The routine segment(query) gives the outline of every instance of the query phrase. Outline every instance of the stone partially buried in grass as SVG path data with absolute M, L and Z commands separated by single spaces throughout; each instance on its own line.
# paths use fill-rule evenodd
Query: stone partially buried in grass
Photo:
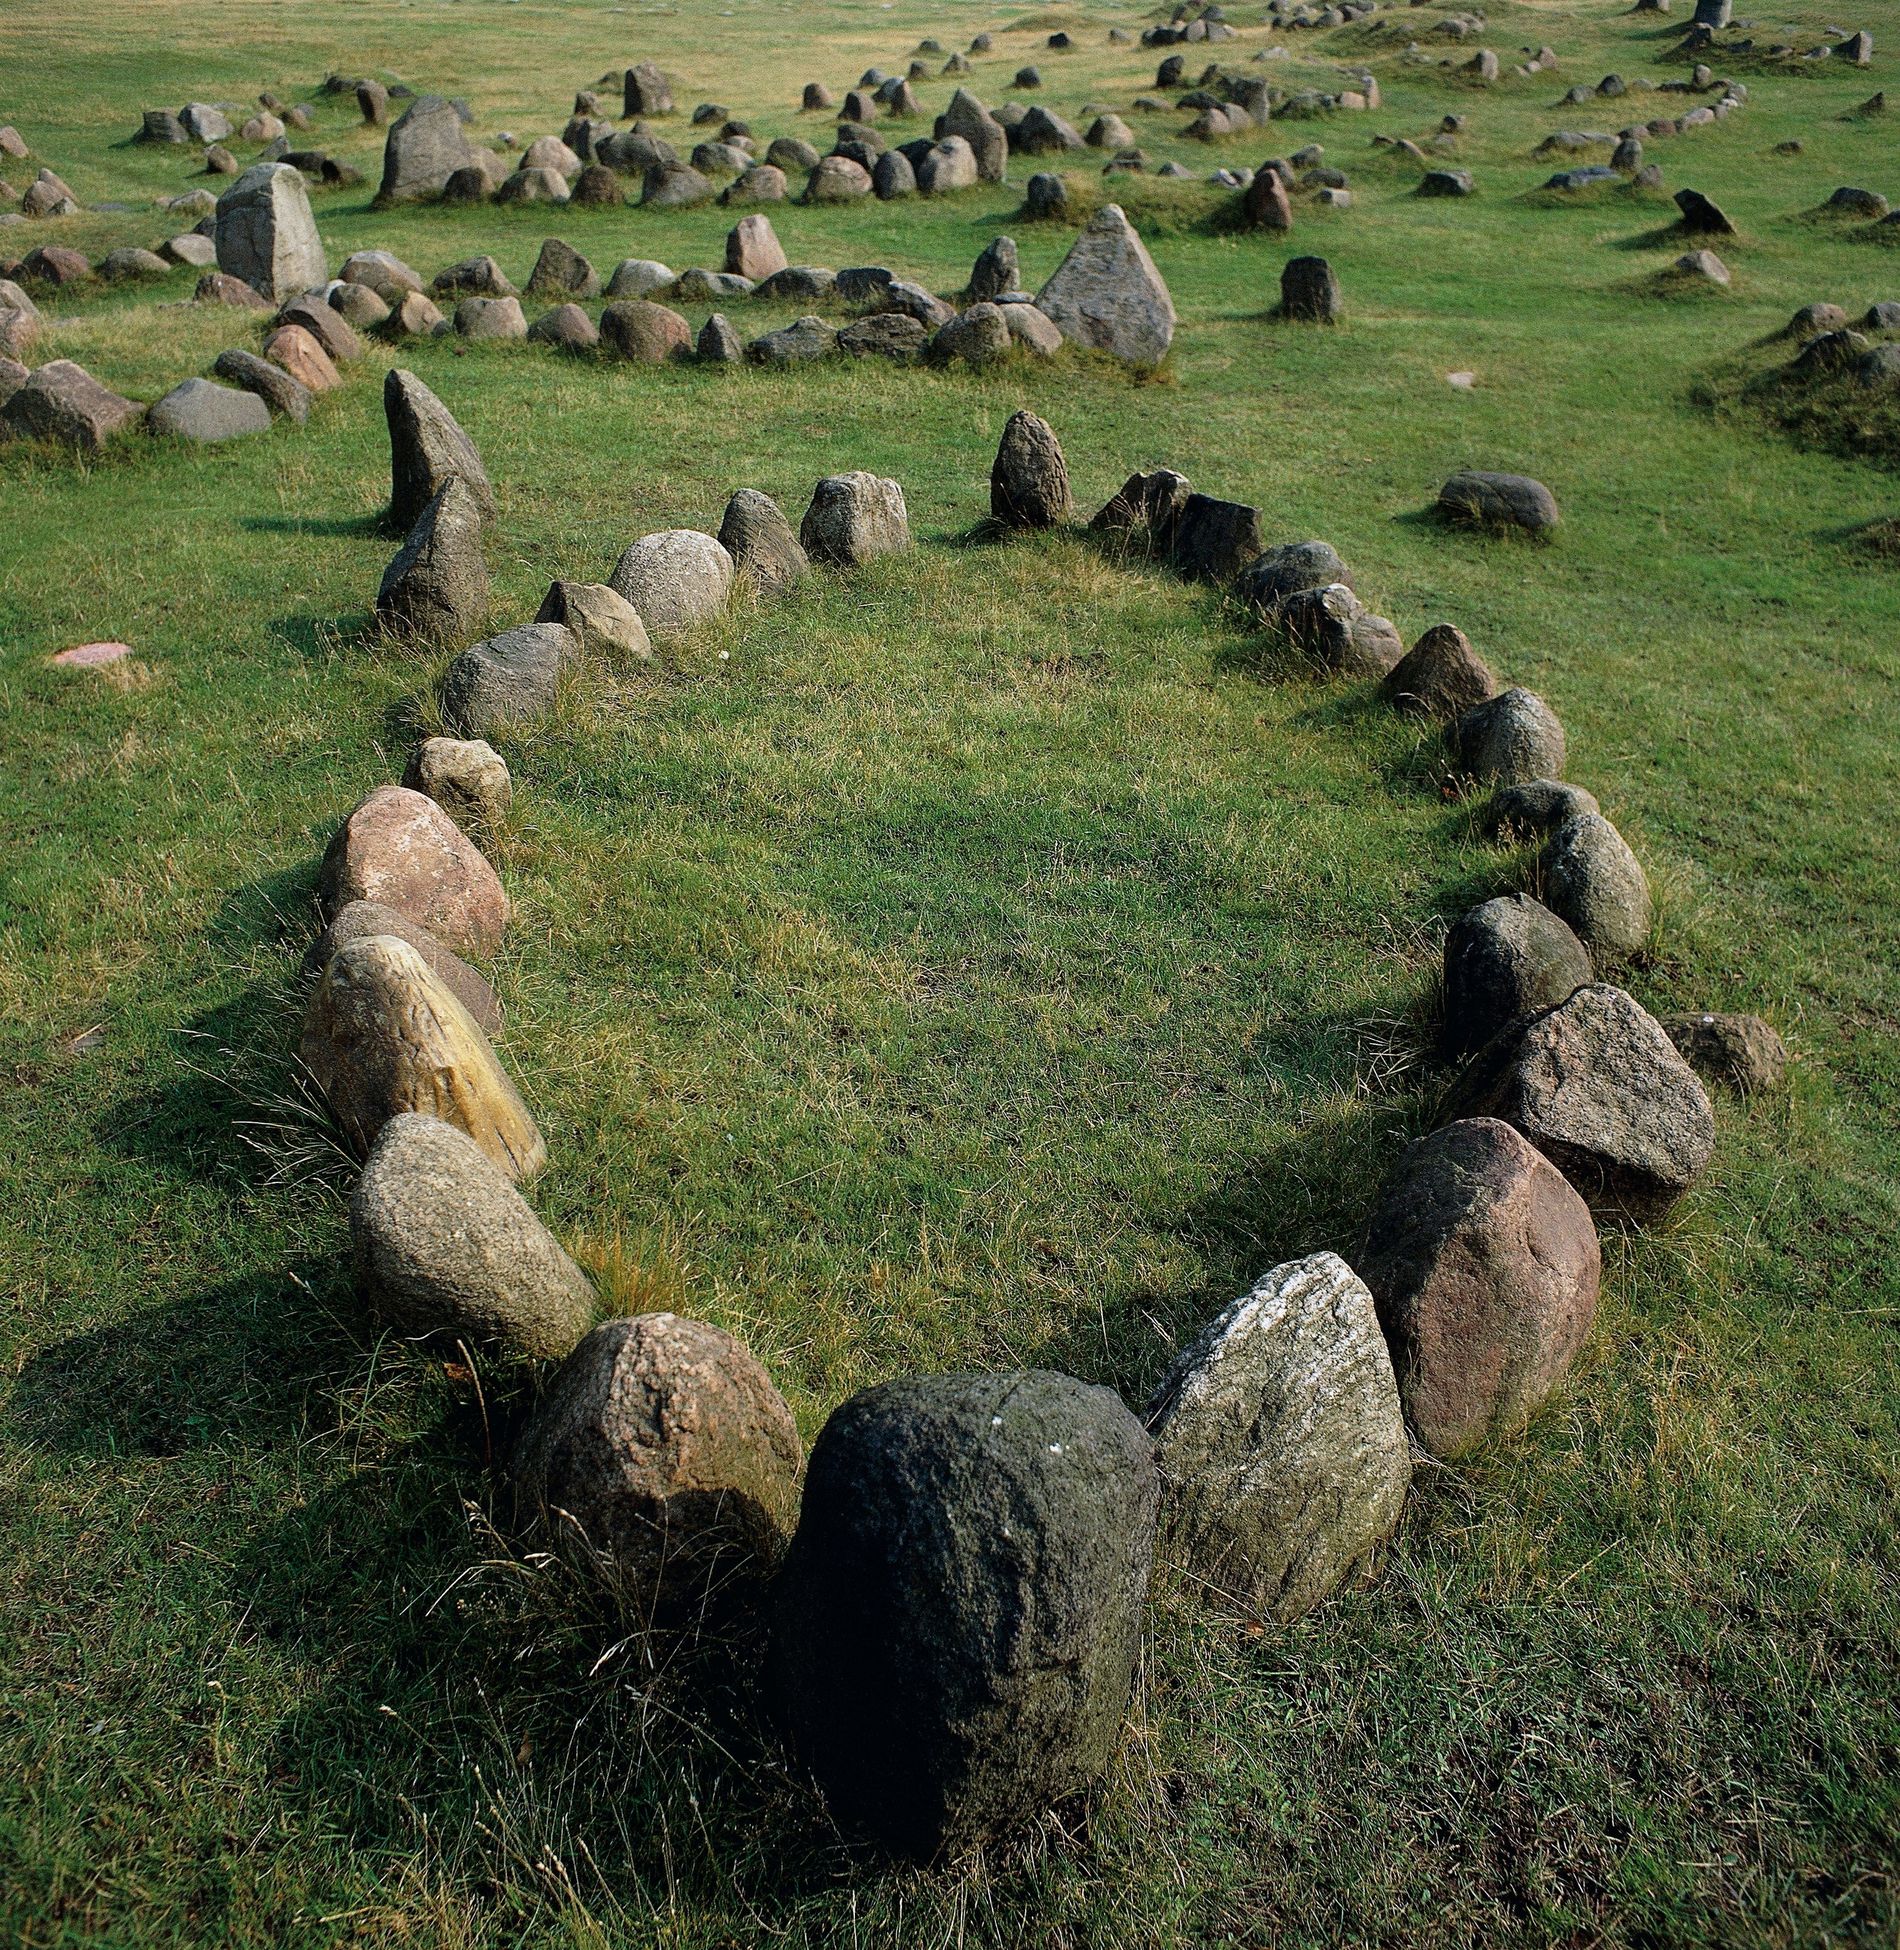
M 1559 510 L 1550 489 L 1530 477 L 1506 473 L 1466 470 L 1451 476 L 1440 489 L 1437 504 L 1440 516 L 1457 524 L 1495 529 L 1515 528 L 1534 535 L 1544 535 L 1559 523 Z
M 733 559 L 716 538 L 697 530 L 675 529 L 642 537 L 625 549 L 609 579 L 611 587 L 634 607 L 651 636 L 662 639 L 679 636 L 723 613 L 730 599 L 734 577 Z
M 508 898 L 492 866 L 446 814 L 425 795 L 397 786 L 382 786 L 367 796 L 337 831 L 324 857 L 318 880 L 319 902 L 326 916 L 334 916 L 352 901 L 368 899 L 392 906 L 458 952 L 484 956 L 497 950 L 511 911 Z
M 1044 419 L 1026 410 L 1018 410 L 1006 424 L 991 471 L 991 517 L 1004 527 L 1021 530 L 1045 529 L 1065 525 L 1073 518 L 1073 503 L 1065 457 L 1055 432 Z
M 451 476 L 463 480 L 487 519 L 495 513 L 494 493 L 476 447 L 440 399 L 413 373 L 393 368 L 384 381 L 384 404 L 391 445 L 391 500 L 387 518 L 392 526 L 406 533 Z
M 604 1322 L 583 1339 L 543 1391 L 516 1453 L 512 1475 L 519 1517 L 569 1559 L 603 1572 L 628 1613 L 667 1622 L 754 1595 L 778 1565 L 798 1514 L 802 1449 L 793 1415 L 762 1366 L 739 1341 L 715 1326 L 663 1312 Z
M 226 386 L 195 376 L 180 382 L 149 409 L 144 424 L 148 433 L 182 439 L 195 444 L 208 444 L 269 431 L 272 415 L 266 401 L 253 392 Z
M 799 1527 L 774 1594 L 765 1690 L 773 1712 L 840 1819 L 924 1860 L 1023 1825 L 1098 1778 L 1113 1748 L 1129 1701 L 1146 1600 L 1157 1498 L 1150 1441 L 1114 1394 L 1058 1374 L 928 1376 L 891 1381 L 851 1398 L 832 1415 L 811 1454 Z
M 512 782 L 506 765 L 498 753 L 484 741 L 434 736 L 424 740 L 411 756 L 401 782 L 405 788 L 426 793 L 461 826 L 492 831 L 499 827 L 512 802 Z
M 558 579 L 551 583 L 534 618 L 535 622 L 565 625 L 575 640 L 582 657 L 613 662 L 650 662 L 652 648 L 644 623 L 630 602 L 611 586 Z
M 856 567 L 877 557 L 905 551 L 912 545 L 902 487 L 897 481 L 860 471 L 819 480 L 800 526 L 800 541 L 811 561 L 841 568 Z
M 0 424 L 12 438 L 44 441 L 89 453 L 97 453 L 116 434 L 137 421 L 143 409 L 113 392 L 72 360 L 54 360 L 34 370 L 0 409 Z
M 1449 724 L 1493 695 L 1497 688 L 1495 677 L 1461 630 L 1442 623 L 1427 630 L 1386 677 L 1381 693 L 1397 709 Z
M 1453 728 L 1452 743 L 1461 769 L 1481 780 L 1506 785 L 1533 780 L 1560 780 L 1567 759 L 1567 744 L 1562 725 L 1542 698 L 1520 687 L 1513 687 L 1463 713 Z
M 384 571 L 375 606 L 376 619 L 388 633 L 424 646 L 462 639 L 480 627 L 489 603 L 489 577 L 482 546 L 483 517 L 478 501 L 464 480 L 452 475 L 418 518 L 402 547 Z
M 381 1323 L 400 1335 L 446 1337 L 524 1360 L 560 1359 L 582 1339 L 594 1313 L 590 1281 L 536 1217 L 510 1178 L 463 1130 L 428 1113 L 406 1112 L 389 1119 L 377 1136 L 349 1203 L 354 1280 L 360 1296 Z
M 487 1157 L 518 1183 L 535 1175 L 547 1161 L 544 1142 L 481 1029 L 414 947 L 396 936 L 370 936 L 350 942 L 333 954 L 309 1001 L 299 1046 L 299 1059 L 330 1105 L 342 1132 L 358 1155 L 366 1155 L 392 1117 L 421 1111 L 465 1132 Z
M 462 650 L 444 671 L 441 687 L 443 721 L 463 738 L 478 738 L 528 725 L 548 716 L 555 709 L 561 677 L 579 655 L 572 633 L 557 623 L 531 623 L 499 634 Z
M 1427 1451 L 1450 1461 L 1521 1430 L 1562 1381 L 1593 1325 L 1600 1280 L 1600 1245 L 1588 1208 L 1562 1174 L 1507 1124 L 1484 1118 L 1454 1122 L 1409 1147 L 1382 1194 L 1357 1262 L 1387 1338 L 1407 1419 Z
M 1146 1411 L 1163 1485 L 1163 1546 L 1188 1575 L 1246 1606 L 1256 1617 L 1289 1622 L 1306 1614 L 1343 1584 L 1367 1580 L 1400 1522 L 1412 1470 L 1396 1381 L 1370 1293 L 1341 1258 L 1322 1253 L 1277 1267 L 1212 1321 L 1169 1370 Z
M 718 538 L 739 571 L 746 575 L 763 596 L 778 596 L 809 571 L 809 558 L 781 509 L 769 496 L 755 489 L 740 489 L 731 496 L 724 512 Z
M 1777 1088 L 1784 1079 L 1789 1058 L 1785 1044 L 1773 1027 L 1757 1015 L 1703 1013 L 1665 1018 L 1662 1027 L 1688 1062 L 1703 1076 L 1724 1083 L 1744 1094 Z

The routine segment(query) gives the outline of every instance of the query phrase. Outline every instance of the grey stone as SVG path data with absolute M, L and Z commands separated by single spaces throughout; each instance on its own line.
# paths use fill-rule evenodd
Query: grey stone
M 287 417 L 300 425 L 307 421 L 311 405 L 311 395 L 301 384 L 275 364 L 239 348 L 228 348 L 218 356 L 213 366 L 213 374 L 259 397 L 271 413 Z
M 715 193 L 714 186 L 705 175 L 688 164 L 675 161 L 650 165 L 644 174 L 641 207 L 659 209 L 685 208 L 710 201 Z
M 1210 1323 L 1172 1366 L 1146 1411 L 1163 1485 L 1163 1548 L 1193 1576 L 1244 1604 L 1255 1617 L 1285 1622 L 1305 1615 L 1342 1585 L 1368 1581 L 1402 1516 L 1412 1470 L 1397 1387 L 1370 1293 L 1344 1262 L 1330 1252 L 1278 1266 Z
M 1096 214 L 1078 236 L 1062 264 L 1038 294 L 1036 303 L 1068 339 L 1133 363 L 1154 364 L 1164 357 L 1172 341 L 1176 313 L 1168 290 L 1139 236 L 1118 205 L 1109 204 Z
M 1023 215 L 1030 221 L 1046 221 L 1065 220 L 1068 214 L 1068 198 L 1066 186 L 1061 177 L 1049 172 L 1038 172 L 1030 177 L 1026 187 Z
M 800 540 L 810 560 L 835 567 L 855 567 L 877 557 L 909 549 L 911 540 L 904 498 L 900 483 L 862 471 L 824 478 L 817 483 L 800 528 Z
M 1327 260 L 1313 255 L 1291 258 L 1283 268 L 1281 283 L 1281 314 L 1285 318 L 1310 322 L 1333 323 L 1343 314 L 1343 299 L 1338 279 Z
M 975 260 L 968 287 L 968 296 L 972 302 L 993 301 L 1004 293 L 1016 289 L 1019 275 L 1018 251 L 1014 240 L 1007 236 L 997 236 Z
M 881 356 L 898 363 L 913 363 L 921 356 L 931 336 L 929 328 L 906 313 L 876 313 L 852 322 L 838 332 L 837 345 L 840 352 L 853 357 Z
M 383 176 L 376 201 L 382 205 L 440 196 L 457 170 L 481 166 L 475 146 L 469 141 L 462 120 L 453 103 L 438 95 L 423 95 L 414 100 L 391 127 L 385 140 Z
M 970 147 L 981 182 L 1001 183 L 1006 180 L 1009 148 L 1007 131 L 968 89 L 958 87 L 943 114 L 936 119 L 934 133 L 939 140 L 953 136 L 960 138 Z
M 552 581 L 536 615 L 536 623 L 556 623 L 567 627 L 583 657 L 609 662 L 649 662 L 652 656 L 650 638 L 640 614 L 620 592 L 607 584 L 592 584 L 560 579 Z
M 1559 522 L 1559 509 L 1548 487 L 1529 477 L 1507 473 L 1467 470 L 1452 475 L 1441 488 L 1437 504 L 1440 514 L 1448 520 L 1474 526 L 1515 527 L 1533 534 L 1544 534 Z
M 1528 781 L 1561 779 L 1566 759 L 1566 741 L 1561 724 L 1544 700 L 1520 687 L 1513 687 L 1466 712 L 1457 722 L 1452 739 L 1461 768 L 1481 780 L 1507 785 Z
M 556 306 L 539 316 L 528 328 L 526 336 L 531 341 L 572 353 L 582 353 L 598 348 L 599 332 L 593 320 L 579 304 L 569 302 Z
M 544 241 L 526 286 L 529 294 L 560 299 L 594 297 L 600 293 L 600 279 L 593 266 L 583 254 L 561 239 L 549 238 Z
M 975 153 L 963 137 L 952 134 L 933 142 L 916 165 L 916 184 L 920 193 L 927 196 L 951 194 L 975 187 L 981 178 Z
M 1700 1075 L 1726 1084 L 1744 1094 L 1776 1088 L 1782 1083 L 1790 1057 L 1779 1034 L 1758 1015 L 1705 1013 L 1665 1018 L 1661 1026 L 1683 1056 Z
M 1488 900 L 1469 910 L 1448 930 L 1443 953 L 1444 1036 L 1448 1051 L 1462 1055 L 1482 1046 L 1514 1019 L 1559 1004 L 1595 977 L 1589 952 L 1565 922 L 1528 894 L 1515 894 Z
M 714 364 L 740 362 L 744 356 L 744 345 L 737 331 L 723 315 L 715 312 L 708 317 L 695 342 L 695 356 L 700 362 Z
M 463 640 L 479 628 L 489 602 L 489 579 L 482 548 L 483 511 L 464 479 L 450 474 L 417 519 L 403 545 L 384 572 L 376 603 L 377 621 L 393 634 L 427 644 Z
M 814 362 L 830 356 L 836 352 L 837 332 L 822 319 L 814 315 L 808 315 L 783 328 L 763 335 L 747 346 L 746 355 L 750 363 L 781 367 Z
M 724 511 L 718 538 L 740 572 L 746 574 L 763 596 L 780 595 L 810 569 L 804 549 L 777 503 L 759 490 L 742 489 L 734 493 Z
M 281 300 L 324 282 L 328 275 L 324 252 L 301 173 L 283 163 L 266 163 L 246 172 L 217 201 L 215 245 L 220 268 L 272 300 Z
M 1026 410 L 1018 410 L 1006 424 L 991 471 L 991 518 L 1008 529 L 1029 530 L 1065 526 L 1073 517 L 1073 503 L 1065 457 L 1058 438 L 1045 420 Z
M 1160 558 L 1172 558 L 1181 513 L 1193 491 L 1187 477 L 1173 470 L 1163 468 L 1132 474 L 1090 521 L 1090 531 L 1114 541 L 1120 548 Z
M 1266 621 L 1289 598 L 1306 590 L 1321 589 L 1338 583 L 1351 590 L 1352 574 L 1334 548 L 1322 541 L 1314 540 L 1279 545 L 1256 556 L 1240 573 L 1235 584 L 1235 595 Z
M 268 405 L 254 393 L 216 384 L 210 380 L 195 377 L 182 381 L 149 409 L 144 423 L 148 432 L 205 444 L 268 431 L 272 421 Z
M 1291 593 L 1271 609 L 1266 620 L 1284 641 L 1327 673 L 1358 678 L 1385 678 L 1403 658 L 1404 646 L 1392 622 L 1367 610 L 1348 586 L 1336 584 Z
M 351 1198 L 349 1212 L 354 1274 L 359 1293 L 380 1322 L 399 1334 L 460 1340 L 524 1360 L 558 1359 L 588 1330 L 594 1298 L 588 1279 L 540 1222 L 509 1177 L 463 1132 L 431 1115 L 410 1111 L 382 1125 Z
M 1600 811 L 1597 799 L 1585 789 L 1553 779 L 1531 779 L 1501 787 L 1483 811 L 1482 826 L 1492 836 L 1506 839 L 1543 836 L 1577 814 Z
M 461 738 L 480 738 L 545 717 L 554 709 L 560 677 L 578 657 L 578 646 L 568 629 L 555 623 L 533 623 L 512 629 L 462 650 L 443 674 L 441 693 L 443 720 Z
M 1497 692 L 1496 679 L 1460 629 L 1443 623 L 1426 631 L 1387 676 L 1382 693 L 1395 708 L 1450 724 Z
M 727 271 L 747 278 L 755 284 L 787 267 L 787 258 L 768 217 L 752 214 L 741 219 L 727 235 L 725 250 L 725 267 Z
M 938 330 L 931 343 L 931 356 L 940 363 L 959 361 L 978 367 L 988 365 L 1008 356 L 1013 346 L 1003 309 L 991 303 L 981 301 L 947 320 Z
M 766 1694 L 798 1757 L 815 1773 L 837 1815 L 922 1860 L 1028 1822 L 1049 1805 L 1089 1785 L 1106 1765 L 1128 1704 L 1145 1607 L 1157 1502 L 1149 1440 L 1113 1393 L 1055 1374 L 929 1376 L 891 1381 L 852 1398 L 834 1413 L 811 1454 L 800 1524 L 774 1596 Z
M 1193 492 L 1185 499 L 1176 520 L 1173 554 L 1174 567 L 1185 576 L 1222 585 L 1231 584 L 1242 570 L 1261 555 L 1260 512 L 1253 506 Z
M 1550 835 L 1542 857 L 1545 898 L 1552 911 L 1563 918 L 1598 959 L 1632 955 L 1647 942 L 1653 920 L 1653 902 L 1643 869 L 1612 823 L 1593 811 L 1570 818 Z
M 653 638 L 677 636 L 722 613 L 731 596 L 735 564 L 725 548 L 713 537 L 696 530 L 682 529 L 657 532 L 634 542 L 623 553 L 609 579 L 611 586 L 635 607 Z
M 499 829 L 512 804 L 512 780 L 504 759 L 484 740 L 434 736 L 424 739 L 410 757 L 401 781 L 404 788 L 426 794 L 466 831 L 491 833 Z M 444 494 L 465 493 L 456 483 Z
M 0 408 L 0 424 L 13 438 L 43 441 L 87 452 L 98 452 L 112 436 L 136 420 L 141 410 L 132 402 L 114 393 L 75 362 L 55 359 L 35 369 Z
M 606 288 L 606 296 L 611 300 L 647 298 L 655 291 L 673 286 L 678 276 L 669 266 L 654 260 L 626 259 L 618 264 Z

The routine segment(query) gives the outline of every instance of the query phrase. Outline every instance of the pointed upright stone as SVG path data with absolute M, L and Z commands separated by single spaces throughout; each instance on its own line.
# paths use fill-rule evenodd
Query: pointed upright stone
M 1165 356 L 1172 342 L 1176 314 L 1169 291 L 1141 239 L 1119 205 L 1108 204 L 1095 215 L 1077 237 L 1064 261 L 1038 294 L 1036 303 L 1071 342 L 1107 352 L 1130 363 L 1153 366 Z
M 449 477 L 459 478 L 468 486 L 485 518 L 495 514 L 494 494 L 480 457 L 473 443 L 439 398 L 414 373 L 392 368 L 384 383 L 384 403 L 391 443 L 392 492 L 388 517 L 391 525 L 407 533 Z
M 273 301 L 285 300 L 326 281 L 328 268 L 302 174 L 286 163 L 263 163 L 244 174 L 217 200 L 215 242 L 219 268 Z

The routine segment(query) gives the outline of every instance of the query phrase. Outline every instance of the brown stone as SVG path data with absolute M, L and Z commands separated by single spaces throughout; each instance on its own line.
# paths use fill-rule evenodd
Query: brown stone
M 1451 725 L 1467 710 L 1493 696 L 1498 686 L 1492 673 L 1460 629 L 1444 623 L 1428 629 L 1386 677 L 1381 692 L 1394 707 Z
M 336 389 L 341 383 L 341 378 L 329 356 L 311 333 L 301 325 L 285 325 L 276 329 L 265 343 L 263 356 L 279 366 L 313 394 Z
M 459 952 L 486 956 L 497 949 L 510 914 L 509 900 L 493 868 L 443 810 L 424 794 L 401 786 L 384 786 L 371 793 L 340 827 L 324 857 L 319 879 L 319 900 L 326 916 L 335 916 L 350 901 L 368 899 L 391 905 Z
M 1775 1088 L 1783 1081 L 1789 1059 L 1785 1044 L 1771 1025 L 1756 1015 L 1701 1013 L 1664 1019 L 1663 1026 L 1673 1044 L 1700 1075 L 1728 1085 L 1744 1094 Z
M 689 355 L 693 338 L 689 323 L 680 313 L 646 300 L 621 300 L 607 305 L 600 318 L 601 339 L 607 350 L 619 358 L 645 363 L 659 363 Z
M 373 935 L 393 935 L 412 946 L 484 1031 L 492 1035 L 502 1024 L 503 1012 L 498 996 L 483 976 L 426 930 L 395 909 L 381 902 L 361 900 L 349 902 L 315 938 L 303 959 L 302 974 L 309 983 L 318 980 L 334 954 L 348 943 Z

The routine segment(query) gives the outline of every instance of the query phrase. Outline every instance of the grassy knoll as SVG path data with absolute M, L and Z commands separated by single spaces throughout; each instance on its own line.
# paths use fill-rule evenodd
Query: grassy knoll
M 1442 923 L 1525 868 L 1478 838 L 1427 744 L 1360 695 L 1273 669 L 1216 600 L 1062 538 L 1001 548 L 970 542 L 1004 419 L 1029 404 L 1064 436 L 1083 508 L 1155 460 L 1262 508 L 1271 539 L 1330 538 L 1407 636 L 1446 619 L 1565 718 L 1573 766 L 1642 853 L 1664 900 L 1656 953 L 1626 979 L 1650 1006 L 1760 1009 L 1800 1056 L 1785 1094 L 1719 1108 L 1716 1162 L 1666 1231 L 1608 1241 L 1600 1325 L 1570 1388 L 1524 1440 L 1465 1469 L 1425 1471 L 1387 1577 L 1290 1630 L 1260 1631 L 1163 1586 L 1127 1742 L 1090 1815 L 936 1872 L 898 1872 L 840 1842 L 758 1738 L 745 1644 L 654 1656 L 490 1532 L 491 1475 L 521 1393 L 368 1334 L 340 1263 L 342 1174 L 285 1096 L 315 858 L 340 815 L 401 767 L 432 673 L 357 642 L 389 541 L 378 348 L 309 424 L 201 456 L 134 439 L 95 464 L 0 452 L 0 1062 L 6 1080 L 0 1408 L 0 1934 L 24 1944 L 1891 1943 L 1900 1924 L 1900 1588 L 1896 1588 L 1900 855 L 1893 842 L 1896 567 L 1856 542 L 1900 497 L 1881 455 L 1788 438 L 1734 394 L 1797 304 L 1900 297 L 1900 256 L 1806 215 L 1840 182 L 1896 191 L 1891 134 L 1846 112 L 1884 81 L 1900 8 L 1857 11 L 1883 53 L 1874 72 L 1754 73 L 1744 113 L 1651 152 L 1736 217 L 1730 292 L 1662 298 L 1667 196 L 1540 202 L 1539 138 L 1662 108 L 1552 106 L 1571 80 L 1670 72 L 1671 24 L 1602 7 L 1498 6 L 1489 45 L 1555 44 L 1561 76 L 1484 91 L 1377 55 L 1386 108 L 1264 135 L 1236 160 L 1322 141 L 1359 196 L 1278 243 L 1223 234 L 1205 185 L 1123 181 L 1184 320 L 1159 381 L 1075 361 L 999 373 L 627 371 L 443 342 L 404 351 L 480 442 L 503 503 L 491 557 L 504 621 L 654 527 L 710 523 L 741 484 L 800 508 L 817 474 L 862 465 L 902 479 L 921 546 L 908 560 L 732 618 L 643 671 L 598 674 L 507 752 L 519 796 L 497 856 L 521 909 L 502 967 L 506 1058 L 550 1140 L 537 1206 L 626 1306 L 673 1305 L 741 1332 L 814 1434 L 844 1394 L 897 1370 L 1048 1363 L 1142 1396 L 1179 1337 L 1276 1259 L 1344 1244 L 1439 1085 L 1421 1025 Z M 40 229 L 94 251 L 165 234 L 148 201 L 188 186 L 186 153 L 123 146 L 141 106 L 310 91 L 334 67 L 469 95 L 483 130 L 559 131 L 575 87 L 648 54 L 770 135 L 799 129 L 797 88 L 1008 22 L 966 4 L 641 11 L 472 0 L 116 8 L 61 0 L 0 22 L 0 109 L 85 198 L 139 206 Z M 316 197 L 331 255 L 380 244 L 428 271 L 482 248 L 522 280 L 548 233 L 592 255 L 717 264 L 725 212 L 375 210 L 346 190 Z M 794 262 L 887 263 L 947 292 L 1003 228 L 1039 283 L 1067 236 L 1018 224 L 1012 188 L 951 201 L 775 215 Z M 60 300 L 47 347 L 148 400 L 253 328 L 185 307 L 171 286 Z M 1058 24 L 1085 45 L 1041 58 L 1052 106 L 1129 102 L 1158 57 L 1104 46 L 1110 13 L 1060 10 L 1000 36 L 972 83 L 988 99 Z M 1460 464 L 1521 468 L 1553 485 L 1568 521 L 1540 550 L 1452 536 L 1418 514 Z M 1424 134 L 1457 106 L 1474 199 L 1419 203 L 1369 134 Z M 1325 333 L 1265 319 L 1291 250 L 1333 259 L 1351 317 Z M 50 652 L 101 635 L 138 646 L 129 677 L 53 670 Z M 374 172 L 376 142 L 331 102 L 315 139 Z M 1141 125 L 1150 156 L 1214 157 Z

